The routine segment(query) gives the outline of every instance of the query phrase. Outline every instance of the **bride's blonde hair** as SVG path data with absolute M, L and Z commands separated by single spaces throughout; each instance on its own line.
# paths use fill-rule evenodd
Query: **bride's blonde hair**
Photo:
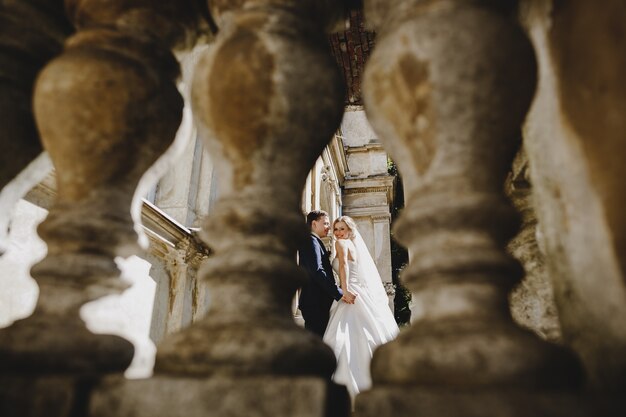
M 350 238 L 352 241 L 356 237 L 357 227 L 355 222 L 351 217 L 344 215 L 343 215 L 334 220 L 333 225 L 333 232 L 334 230 L 335 224 L 339 222 L 344 222 L 350 230 L 351 234 L 350 233 Z

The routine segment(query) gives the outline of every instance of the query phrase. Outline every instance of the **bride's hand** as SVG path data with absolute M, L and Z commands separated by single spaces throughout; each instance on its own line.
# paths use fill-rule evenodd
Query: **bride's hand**
M 354 304 L 357 295 L 354 294 L 349 291 L 345 290 L 343 295 L 342 300 L 343 301 L 349 304 Z

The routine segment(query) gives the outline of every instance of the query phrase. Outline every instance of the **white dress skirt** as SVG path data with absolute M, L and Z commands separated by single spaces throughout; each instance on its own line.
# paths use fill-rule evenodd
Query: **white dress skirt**
M 353 401 L 357 394 L 371 387 L 370 363 L 374 351 L 377 347 L 394 339 L 400 333 L 388 303 L 377 301 L 370 294 L 367 287 L 359 277 L 358 262 L 354 261 L 348 261 L 349 270 L 348 285 L 348 290 L 357 296 L 354 304 L 348 304 L 342 301 L 334 301 L 330 310 L 330 319 L 323 338 L 324 342 L 332 348 L 337 359 L 337 367 L 332 379 L 336 382 L 346 386 Z M 333 261 L 333 269 L 338 270 L 338 261 L 335 257 Z

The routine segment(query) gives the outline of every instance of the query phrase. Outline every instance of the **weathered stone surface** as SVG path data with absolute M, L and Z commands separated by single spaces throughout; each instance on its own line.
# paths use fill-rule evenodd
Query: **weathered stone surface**
M 42 153 L 42 147 L 32 114 L 32 94 L 35 77 L 46 62 L 61 52 L 64 39 L 71 33 L 72 29 L 63 12 L 63 1 L 26 0 L 18 1 L 3 0 L 0 4 L 0 218 L 0 256 L 4 250 L 4 238 L 13 207 L 19 198 L 45 176 L 45 171 L 19 179 L 20 184 L 10 190 L 3 188 Z
M 131 343 L 117 336 L 92 334 L 79 316 L 79 309 L 85 302 L 124 290 L 115 261 L 115 256 L 129 256 L 139 250 L 130 209 L 135 187 L 146 170 L 173 140 L 180 120 L 182 101 L 175 84 L 179 65 L 168 47 L 169 39 L 147 36 L 154 33 L 141 30 L 167 18 L 143 1 L 133 2 L 115 2 L 115 25 L 108 14 L 89 13 L 89 25 L 66 41 L 64 52 L 48 64 L 39 75 L 34 94 L 33 107 L 41 139 L 56 168 L 58 193 L 48 216 L 37 231 L 48 246 L 48 255 L 30 271 L 40 286 L 40 296 L 34 315 L 0 331 L 0 372 L 10 375 L 27 374 L 35 382 L 43 375 L 98 375 L 123 371 L 132 360 L 133 348 Z M 67 4 L 75 24 L 78 15 L 95 2 L 78 1 Z M 132 29 L 128 28 L 126 16 L 134 22 Z M 50 414 L 65 412 L 51 409 Z
M 253 8 L 259 6 L 265 7 L 269 6 L 275 10 L 285 10 L 291 13 L 295 13 L 305 18 L 310 18 L 322 23 L 324 29 L 330 30 L 336 27 L 337 23 L 342 20 L 349 5 L 353 5 L 354 0 L 304 0 L 297 2 L 290 0 L 211 0 L 208 3 L 212 15 L 221 27 L 221 18 L 231 12 L 247 7 Z
M 597 394 L 594 411 L 574 396 L 581 379 L 575 359 L 511 324 L 506 295 L 522 274 L 518 264 L 505 254 L 504 245 L 516 228 L 516 216 L 500 190 L 532 89 L 532 59 L 523 36 L 500 11 L 509 11 L 513 1 L 485 0 L 369 0 L 371 22 L 380 25 L 379 57 L 372 59 L 371 109 L 376 127 L 406 174 L 409 203 L 397 233 L 412 247 L 413 263 L 405 276 L 416 300 L 413 327 L 377 353 L 374 364 L 375 388 L 357 399 L 358 415 L 493 416 L 624 415 L 620 390 L 624 387 L 624 286 L 623 145 L 624 119 L 622 2 L 609 0 L 601 7 L 587 1 L 527 1 L 524 20 L 539 54 L 539 93 L 525 128 L 542 239 L 538 239 L 553 278 L 565 340 L 581 354 Z M 214 301 L 209 319 L 165 348 L 159 376 L 150 381 L 112 381 L 97 392 L 93 410 L 104 415 L 148 411 L 208 415 L 219 413 L 323 415 L 333 402 L 320 396 L 323 379 L 302 380 L 301 375 L 330 375 L 333 362 L 320 345 L 292 327 L 289 307 L 299 272 L 293 268 L 293 243 L 304 231 L 297 209 L 298 187 L 310 164 L 339 112 L 328 67 L 320 66 L 319 29 L 312 4 L 288 0 L 212 1 L 220 24 L 222 41 L 197 86 L 203 126 L 222 165 L 225 196 L 204 234 L 217 253 L 204 272 L 213 287 Z M 119 290 L 113 257 L 136 249 L 126 210 L 130 193 L 139 175 L 165 145 L 156 136 L 169 134 L 176 119 L 175 94 L 167 104 L 159 101 L 162 91 L 170 91 L 177 69 L 166 49 L 137 34 L 164 35 L 169 46 L 182 40 L 162 15 L 181 2 L 66 2 L 73 16 L 80 16 L 81 34 L 71 40 L 65 54 L 44 73 L 37 95 L 44 105 L 42 134 L 60 168 L 60 200 L 41 232 L 52 246 L 49 258 L 33 271 L 43 285 L 40 312 L 0 335 L 3 377 L 0 383 L 2 415 L 80 415 L 85 405 L 79 392 L 90 385 L 74 384 L 72 377 L 6 376 L 9 371 L 63 372 L 89 374 L 120 371 L 128 360 L 129 346 L 121 339 L 92 336 L 76 316 L 83 302 Z M 534 271 L 532 230 L 528 227 L 512 250 Z M 539 329 L 548 307 L 528 320 Z M 7 94 L 20 112 L 26 108 L 19 96 Z M 531 283 L 524 291 L 542 294 L 544 288 Z M 100 12 L 108 28 L 96 28 Z M 159 3 L 159 14 L 146 10 Z M 130 14 L 132 3 L 142 6 Z
M 63 15 L 63 0 L 48 1 L 34 0 L 17 1 L 3 1 L 0 5 L 0 80 L 0 123 L 2 127 L 0 139 L 0 186 L 3 186 L 40 153 L 42 149 L 31 112 L 31 104 L 32 88 L 36 75 L 46 62 L 61 51 L 64 39 L 71 31 L 71 26 Z
M 361 394 L 354 414 L 359 417 L 404 416 L 437 417 L 551 417 L 557 415 L 572 417 L 589 417 L 595 415 L 593 409 L 583 401 L 573 400 L 571 395 L 558 392 L 551 393 L 501 388 L 492 389 L 488 391 L 484 390 L 465 391 L 449 387 L 445 389 L 405 386 L 401 387 L 383 387 Z
M 208 28 L 203 18 L 207 12 L 207 2 L 203 1 L 149 0 L 111 1 L 89 0 L 65 0 L 65 7 L 68 15 L 75 27 L 80 30 L 84 30 L 94 26 L 114 26 L 127 33 L 131 33 L 141 37 L 150 36 L 157 39 L 169 48 L 176 49 L 183 49 L 191 47 L 198 38 L 203 38 L 207 36 Z
M 595 387 L 604 390 L 622 390 L 626 383 L 626 293 L 624 237 L 626 233 L 624 210 L 625 189 L 624 134 L 626 127 L 626 92 L 623 77 L 626 66 L 623 44 L 626 34 L 623 23 L 625 13 L 623 2 L 611 0 L 598 7 L 584 0 L 562 2 L 544 1 L 523 1 L 522 19 L 537 52 L 540 72 L 538 92 L 524 127 L 524 138 L 530 164 L 530 173 L 539 224 L 548 270 L 553 283 L 564 340 L 578 352 Z
M 212 3 L 220 29 L 214 43 L 199 63 L 193 86 L 192 100 L 200 131 L 213 158 L 220 180 L 220 197 L 203 230 L 202 237 L 214 252 L 204 265 L 201 274 L 208 284 L 211 295 L 210 309 L 206 317 L 189 328 L 166 339 L 157 353 L 156 372 L 161 375 L 306 375 L 330 377 L 336 364 L 333 354 L 323 342 L 293 323 L 291 301 L 305 274 L 294 262 L 297 245 L 308 234 L 300 209 L 301 192 L 309 170 L 341 122 L 343 89 L 337 71 L 328 50 L 323 28 L 325 22 L 310 12 L 313 2 L 291 1 L 250 1 L 242 8 L 236 3 Z
M 372 0 L 365 5 L 380 25 L 378 43 L 366 69 L 364 89 L 365 106 L 370 122 L 403 174 L 408 203 L 394 230 L 398 240 L 406 245 L 412 255 L 411 263 L 404 272 L 403 280 L 413 293 L 412 326 L 400 334 L 396 340 L 378 349 L 372 361 L 373 393 L 381 386 L 383 397 L 398 385 L 441 390 L 444 398 L 454 393 L 465 395 L 476 415 L 506 415 L 519 391 L 529 396 L 547 395 L 554 389 L 566 391 L 565 400 L 573 400 L 574 390 L 583 383 L 580 367 L 573 354 L 518 327 L 511 320 L 506 295 L 522 275 L 522 267 L 505 252 L 505 243 L 515 232 L 518 222 L 516 212 L 505 199 L 502 186 L 516 149 L 520 128 L 531 100 L 535 82 L 535 63 L 532 49 L 522 30 L 488 1 L 395 1 L 382 8 L 383 2 Z M 424 409 L 408 399 L 409 407 L 398 410 L 397 415 L 412 415 Z M 464 408 L 441 408 L 441 415 L 468 415 Z M 556 408 L 547 415 L 570 415 L 565 408 Z M 498 405 L 481 400 L 488 397 L 498 398 Z
M 318 378 L 283 378 L 271 376 L 240 378 L 217 377 L 208 379 L 188 377 L 164 376 L 156 376 L 148 380 L 125 380 L 112 377 L 94 391 L 89 417 L 203 417 L 207 416 L 222 417 L 246 417 L 250 416 L 263 417 L 327 417 L 348 415 L 349 401 L 345 387 L 340 387 Z
M 514 319 L 517 323 L 532 330 L 544 339 L 555 342 L 560 342 L 562 337 L 554 296 L 552 283 L 545 264 L 545 254 L 540 250 L 540 246 L 537 240 L 537 219 L 532 196 L 532 187 L 530 182 L 528 161 L 522 149 L 516 156 L 510 173 L 505 184 L 505 190 L 514 205 L 521 215 L 522 221 L 519 233 L 509 242 L 507 249 L 524 267 L 525 275 L 523 279 L 510 294 L 511 311 Z

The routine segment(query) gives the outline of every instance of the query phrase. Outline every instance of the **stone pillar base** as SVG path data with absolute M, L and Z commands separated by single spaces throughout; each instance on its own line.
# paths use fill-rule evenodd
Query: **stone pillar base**
M 158 375 L 150 379 L 142 380 L 126 380 L 122 378 L 109 378 L 95 390 L 90 407 L 90 417 L 275 417 L 347 417 L 350 413 L 350 403 L 346 388 L 317 378 L 296 378 L 265 376 L 236 378 L 232 377 L 211 377 L 207 379 Z
M 391 386 L 379 387 L 358 395 L 356 402 L 355 417 L 379 417 L 383 416 L 406 417 L 418 416 L 423 417 L 579 417 L 593 416 L 589 405 L 582 399 L 567 393 L 537 393 L 519 390 L 494 389 L 470 390 L 443 388 L 439 390 L 428 389 L 421 387 Z
M 0 416 L 5 417 L 65 417 L 86 416 L 89 396 L 95 380 L 91 378 L 72 375 L 22 375 L 18 376 L 2 375 L 0 379 Z

